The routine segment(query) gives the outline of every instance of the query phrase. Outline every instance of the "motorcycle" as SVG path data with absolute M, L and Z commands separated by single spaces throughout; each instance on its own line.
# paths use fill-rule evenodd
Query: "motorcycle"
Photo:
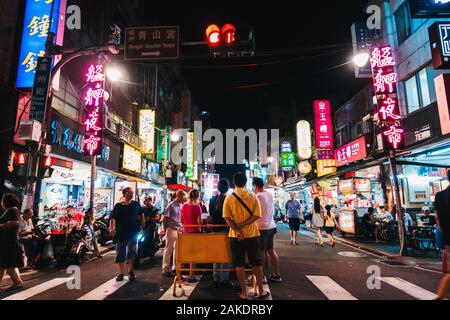
M 137 254 L 135 260 L 135 266 L 139 266 L 142 259 L 147 258 L 152 258 L 160 249 L 160 239 L 158 231 L 158 225 L 155 221 L 151 219 L 150 221 L 146 221 L 146 227 L 138 233 L 137 238 Z
M 35 259 L 34 264 L 37 269 L 41 269 L 47 267 L 50 263 L 54 256 L 53 249 L 51 241 L 51 235 L 53 230 L 57 227 L 55 219 L 47 219 L 38 221 L 34 230 L 35 239 L 37 240 L 36 258 Z

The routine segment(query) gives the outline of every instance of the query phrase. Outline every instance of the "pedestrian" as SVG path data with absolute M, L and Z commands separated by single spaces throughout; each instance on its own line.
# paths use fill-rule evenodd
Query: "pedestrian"
M 435 207 L 437 215 L 437 223 L 440 229 L 443 239 L 444 244 L 447 252 L 443 255 L 447 260 L 443 263 L 448 265 L 448 260 L 450 249 L 450 186 L 445 190 L 437 193 L 435 200 Z M 449 294 L 450 288 L 450 273 L 445 273 L 441 281 L 437 294 L 437 299 L 442 300 L 447 299 Z M 447 172 L 448 179 L 450 182 L 450 171 Z
M 286 202 L 285 207 L 285 208 L 289 222 L 291 241 L 291 245 L 298 245 L 296 241 L 297 239 L 297 232 L 299 231 L 300 227 L 300 217 L 303 221 L 304 219 L 303 212 L 302 212 L 300 204 L 295 198 L 295 194 L 293 191 L 290 195 L 290 199 Z
M 323 246 L 322 231 L 322 230 L 324 226 L 324 211 L 322 205 L 321 205 L 319 197 L 316 197 L 314 200 L 313 213 L 312 222 L 316 230 L 317 235 L 318 239 L 317 243 L 319 246 Z
M 120 273 L 116 276 L 116 281 L 123 281 L 124 278 L 126 263 L 128 266 L 129 281 L 133 281 L 137 278 L 134 273 L 134 262 L 137 255 L 137 238 L 139 231 L 145 228 L 145 224 L 144 211 L 139 202 L 133 200 L 134 192 L 132 188 L 127 187 L 122 190 L 123 197 L 120 202 L 115 205 L 110 217 L 110 233 L 113 238 L 116 245 L 116 256 L 115 263 L 119 265 Z
M 333 208 L 329 205 L 328 205 L 324 208 L 326 209 L 326 213 L 324 217 L 325 222 L 324 225 L 325 232 L 326 232 L 329 239 L 329 244 L 332 248 L 333 247 L 335 246 L 335 242 L 334 240 L 333 233 L 338 224 L 337 223 L 335 214 L 332 209 Z
M 163 224 L 163 232 L 166 236 L 166 244 L 163 255 L 162 275 L 168 277 L 172 277 L 175 275 L 174 271 L 176 266 L 175 265 L 175 249 L 177 237 L 177 229 L 181 226 L 180 215 L 180 210 L 184 200 L 185 194 L 183 190 L 180 190 L 176 192 L 175 200 L 169 203 L 165 210 L 164 215 L 161 220 Z M 170 265 L 172 260 L 172 266 Z
M 36 256 L 37 247 L 38 243 L 34 237 L 34 226 L 32 220 L 33 214 L 33 210 L 29 208 L 25 210 L 20 217 L 19 226 L 19 234 L 20 240 L 23 246 L 27 260 L 27 267 L 31 268 L 34 267 Z
M 265 299 L 271 294 L 264 291 L 263 284 L 263 271 L 260 257 L 259 238 L 260 234 L 257 226 L 256 221 L 261 218 L 261 209 L 260 204 L 256 196 L 252 193 L 246 190 L 247 178 L 245 174 L 241 172 L 236 172 L 233 177 L 233 182 L 235 186 L 235 190 L 232 195 L 225 199 L 223 211 L 223 216 L 230 229 L 229 235 L 233 262 L 236 268 L 236 275 L 242 290 L 238 297 L 243 300 L 248 300 L 248 295 L 245 274 L 245 257 L 247 256 L 253 268 L 253 273 L 256 277 L 257 284 L 259 291 L 259 299 Z
M 6 291 L 10 291 L 19 289 L 23 286 L 23 282 L 20 276 L 19 268 L 24 267 L 24 255 L 19 238 L 19 230 L 20 212 L 19 210 L 20 202 L 16 195 L 12 194 L 4 194 L 1 204 L 4 211 L 0 216 L 0 287 L 6 272 L 14 283 Z
M 268 279 L 271 282 L 281 283 L 282 279 L 280 275 L 279 262 L 279 258 L 274 248 L 274 237 L 277 232 L 277 228 L 274 219 L 274 200 L 272 194 L 264 190 L 264 181 L 260 178 L 253 178 L 253 184 L 254 190 L 259 201 L 261 209 L 261 219 L 256 220 L 256 223 L 260 232 L 260 246 L 263 268 L 264 274 L 267 274 L 267 268 L 268 264 L 267 257 L 269 257 L 273 272 Z
M 218 195 L 213 196 L 210 200 L 209 207 L 209 212 L 213 225 L 226 225 L 226 221 L 223 217 L 223 207 L 227 194 L 230 187 L 228 179 L 222 178 L 218 183 Z M 222 288 L 231 287 L 231 282 L 229 281 L 230 273 L 226 271 L 213 271 L 214 283 L 215 288 Z M 224 270 L 231 269 L 231 264 L 214 264 L 213 267 L 216 270 Z M 229 227 L 218 227 L 213 229 L 213 232 L 218 233 L 229 233 Z
M 192 227 L 195 225 L 202 225 L 202 208 L 199 203 L 199 199 L 200 195 L 198 190 L 192 189 L 188 194 L 188 201 L 181 206 L 180 211 L 180 220 L 182 225 L 184 225 L 183 232 L 186 233 L 202 233 L 202 227 Z M 194 265 L 190 263 L 190 274 L 188 279 L 188 283 L 194 283 L 198 282 L 198 281 L 193 274 L 192 270 Z

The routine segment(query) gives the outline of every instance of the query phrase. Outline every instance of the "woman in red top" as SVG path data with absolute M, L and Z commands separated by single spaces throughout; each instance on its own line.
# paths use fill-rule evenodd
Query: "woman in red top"
M 188 197 L 188 202 L 183 205 L 180 210 L 180 219 L 182 224 L 186 226 L 187 225 L 202 225 L 202 210 L 199 204 L 199 191 L 194 189 L 189 192 Z M 202 233 L 202 228 L 200 227 L 184 227 L 184 233 Z M 188 281 L 190 283 L 195 283 L 199 281 L 194 277 L 192 269 L 194 265 L 190 263 L 190 269 L 191 269 Z
M 199 198 L 199 191 L 194 189 L 189 192 L 188 197 L 188 202 L 183 205 L 180 210 L 181 218 L 181 223 L 184 225 L 202 225 L 202 211 L 201 207 L 198 202 Z M 184 233 L 202 233 L 202 228 L 200 227 L 184 227 Z

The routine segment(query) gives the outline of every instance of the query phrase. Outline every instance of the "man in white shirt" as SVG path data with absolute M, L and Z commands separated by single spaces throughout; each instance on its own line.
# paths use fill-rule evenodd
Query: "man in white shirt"
M 268 255 L 274 272 L 268 279 L 271 282 L 281 283 L 282 281 L 279 269 L 279 259 L 274 247 L 274 237 L 277 231 L 276 225 L 274 219 L 274 209 L 275 207 L 273 197 L 270 193 L 264 190 L 264 181 L 260 178 L 254 178 L 253 185 L 256 195 L 260 203 L 262 217 L 256 221 L 257 226 L 260 231 L 260 248 L 262 255 L 263 268 L 267 265 L 267 257 Z

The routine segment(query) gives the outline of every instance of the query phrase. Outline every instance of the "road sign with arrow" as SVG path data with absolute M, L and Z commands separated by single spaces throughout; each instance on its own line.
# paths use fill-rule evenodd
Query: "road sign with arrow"
M 128 28 L 125 32 L 125 60 L 141 60 L 172 59 L 179 59 L 179 26 L 154 26 L 152 27 Z

